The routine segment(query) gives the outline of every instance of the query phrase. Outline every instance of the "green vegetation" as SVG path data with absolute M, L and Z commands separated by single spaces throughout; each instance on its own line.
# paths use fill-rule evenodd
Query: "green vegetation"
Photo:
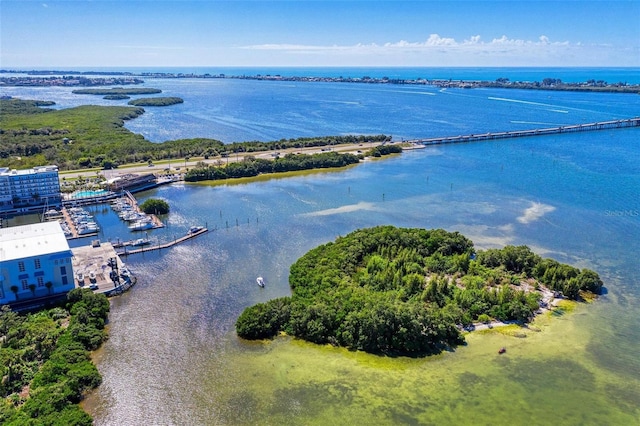
M 129 101 L 128 104 L 134 106 L 167 106 L 182 103 L 184 102 L 182 98 L 176 97 L 159 97 L 155 98 L 142 98 Z
M 302 154 L 288 154 L 283 157 L 278 157 L 273 160 L 257 159 L 253 157 L 247 157 L 243 161 L 231 163 L 225 166 L 218 167 L 205 165 L 190 169 L 185 175 L 185 181 L 192 182 L 206 180 L 216 180 L 232 178 L 252 177 L 264 173 L 276 173 L 324 168 L 342 167 L 360 162 L 358 156 L 351 154 L 342 154 L 335 152 L 325 152 L 312 155 Z
M 438 352 L 462 343 L 461 326 L 494 320 L 528 322 L 540 307 L 541 295 L 538 290 L 546 283 L 552 287 L 562 287 L 567 297 L 578 298 L 580 291 L 599 292 L 602 284 L 596 272 L 577 269 L 536 255 L 525 246 L 480 251 L 475 259 L 473 243 L 463 235 L 442 230 L 405 229 L 388 226 L 359 230 L 310 251 L 292 265 L 289 280 L 293 295 L 252 306 L 244 310 L 236 322 L 236 331 L 240 337 L 250 339 L 271 338 L 282 332 L 319 344 L 331 344 L 374 353 L 421 355 Z
M 81 289 L 75 289 L 68 293 L 66 305 L 31 314 L 21 315 L 13 312 L 5 305 L 0 311 L 0 365 L 2 380 L 0 387 L 3 402 L 0 406 L 0 422 L 4 425 L 92 425 L 92 418 L 77 405 L 86 391 L 98 386 L 102 378 L 90 359 L 89 351 L 97 349 L 107 336 L 104 327 L 109 309 L 109 303 L 105 296 Z
M 61 169 L 83 168 L 101 164 L 106 160 L 118 161 L 118 159 L 136 158 L 138 151 L 145 152 L 154 145 L 146 140 L 141 136 L 132 133 L 122 127 L 124 120 L 135 118 L 144 112 L 143 108 L 129 107 L 119 107 L 83 106 L 61 110 L 51 110 L 37 113 L 13 114 L 4 109 L 5 100 L 0 103 L 0 165 L 19 168 L 56 163 Z
M 386 135 L 368 136 L 356 135 L 287 139 L 271 142 L 239 142 L 226 145 L 219 141 L 205 138 L 182 139 L 160 143 L 153 143 L 144 139 L 143 135 L 135 134 L 123 127 L 125 120 L 132 119 L 144 113 L 144 109 L 140 107 L 108 106 L 83 106 L 61 110 L 42 109 L 37 105 L 51 105 L 35 101 L 27 101 L 14 99 L 0 101 L 0 167 L 25 168 L 56 163 L 62 171 L 89 168 L 109 168 L 128 163 L 135 163 L 168 159 L 203 157 L 228 156 L 234 153 L 246 153 L 280 149 L 325 146 L 353 143 L 379 142 L 389 140 Z
M 164 200 L 160 199 L 151 198 L 144 201 L 140 206 L 141 210 L 148 214 L 165 214 L 169 213 L 170 208 L 168 203 Z
M 108 100 L 121 100 L 130 99 L 130 96 L 121 94 L 116 94 L 114 95 L 107 95 L 103 97 L 103 99 Z
M 379 157 L 391 154 L 400 153 L 402 152 L 402 147 L 398 145 L 380 145 L 373 148 L 367 152 L 367 156 L 375 157 Z
M 163 91 L 159 89 L 149 88 L 126 88 L 116 87 L 118 88 L 102 89 L 77 89 L 72 91 L 72 93 L 77 94 L 105 95 L 132 95 L 153 94 L 157 94 Z
M 40 108 L 42 107 L 55 105 L 55 102 L 49 101 L 28 100 L 12 99 L 2 99 L 0 102 L 0 115 L 19 114 L 36 114 L 54 110 L 50 108 Z
M 510 88 L 529 90 L 575 91 L 594 92 L 625 93 L 640 93 L 640 86 L 626 83 L 627 82 L 612 83 L 610 84 L 603 80 L 590 79 L 585 82 L 577 83 L 571 83 L 563 82 L 557 78 L 546 78 L 541 81 L 529 82 L 511 81 L 507 78 L 499 78 L 492 82 L 472 82 L 473 87 L 487 87 Z

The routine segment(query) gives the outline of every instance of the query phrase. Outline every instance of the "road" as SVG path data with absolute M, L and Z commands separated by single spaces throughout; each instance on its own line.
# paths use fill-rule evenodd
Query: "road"
M 232 162 L 240 161 L 244 160 L 245 156 L 252 156 L 256 158 L 269 159 L 273 159 L 277 155 L 283 156 L 290 153 L 316 154 L 328 149 L 335 152 L 356 154 L 365 152 L 381 144 L 381 142 L 367 142 L 360 144 L 349 144 L 302 148 L 293 148 L 287 149 L 233 154 L 226 158 L 219 157 L 211 158 L 206 160 L 202 157 L 192 158 L 187 161 L 184 159 L 163 160 L 155 162 L 150 166 L 146 163 L 137 165 L 123 165 L 116 169 L 108 170 L 98 170 L 94 169 L 84 170 L 62 171 L 59 174 L 61 181 L 63 178 L 72 180 L 82 176 L 86 178 L 95 177 L 97 173 L 101 174 L 107 179 L 111 179 L 121 175 L 129 173 L 134 174 L 163 174 L 167 172 L 174 173 L 184 173 L 187 169 L 195 166 L 201 162 L 211 165 L 222 165 Z

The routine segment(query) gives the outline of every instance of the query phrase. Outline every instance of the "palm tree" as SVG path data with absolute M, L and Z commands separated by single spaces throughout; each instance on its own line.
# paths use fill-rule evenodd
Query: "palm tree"
M 35 295 L 36 285 L 32 283 L 33 284 L 29 284 L 28 286 L 32 293 L 35 298 Z
M 52 290 L 53 283 L 51 281 L 47 281 L 45 284 L 45 286 L 48 290 L 49 294 L 51 294 Z

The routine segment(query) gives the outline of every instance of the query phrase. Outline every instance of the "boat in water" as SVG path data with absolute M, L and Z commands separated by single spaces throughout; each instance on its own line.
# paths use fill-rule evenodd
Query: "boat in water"
M 263 288 L 264 288 L 265 284 L 263 277 L 259 276 L 256 280 L 258 285 Z
M 140 238 L 131 242 L 131 246 L 143 246 L 148 245 L 150 244 L 150 240 L 145 238 Z
M 133 231 L 140 231 L 145 230 L 152 229 L 154 226 L 153 222 L 149 219 L 145 220 L 144 219 L 135 222 L 127 228 Z
M 204 227 L 200 226 L 191 226 L 188 232 L 188 234 L 193 234 L 198 232 L 204 229 Z

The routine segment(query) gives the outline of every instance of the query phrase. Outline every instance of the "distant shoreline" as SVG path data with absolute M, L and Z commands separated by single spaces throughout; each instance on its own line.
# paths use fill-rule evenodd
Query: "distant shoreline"
M 117 71 L 109 72 L 87 71 L 23 70 L 0 70 L 0 73 L 11 74 L 27 74 L 27 77 L 0 77 L 0 87 L 19 86 L 44 87 L 51 86 L 66 86 L 79 87 L 120 84 L 124 85 L 145 83 L 141 78 L 188 79 L 233 79 L 271 81 L 304 82 L 356 83 L 365 84 L 387 84 L 433 86 L 441 88 L 469 89 L 480 88 L 499 88 L 529 90 L 571 91 L 618 93 L 631 93 L 640 94 L 640 84 L 629 84 L 625 82 L 610 83 L 603 80 L 589 79 L 583 82 L 571 83 L 563 82 L 558 78 L 545 78 L 541 81 L 512 81 L 504 76 L 493 81 L 479 80 L 445 79 L 432 79 L 422 78 L 412 79 L 381 77 L 329 77 L 307 76 L 284 76 L 279 74 L 229 75 L 223 73 L 213 74 L 178 73 L 158 72 L 129 72 Z

